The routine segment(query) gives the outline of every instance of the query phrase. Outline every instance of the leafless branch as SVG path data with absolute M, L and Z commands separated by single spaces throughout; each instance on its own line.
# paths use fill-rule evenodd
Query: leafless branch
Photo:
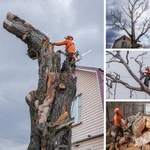
M 132 98 L 133 94 L 132 95 L 133 89 L 130 89 L 130 98 Z
M 106 78 L 107 91 L 106 91 L 108 94 L 107 100 L 108 99 L 111 97 L 109 96 L 114 94 L 111 93 L 112 85 L 112 80 L 110 78 Z
M 127 66 L 129 63 L 129 58 L 128 60 L 129 52 L 128 50 L 126 54 Z
M 136 87 L 132 86 L 125 82 L 119 79 L 116 79 L 114 76 L 107 73 L 106 76 L 110 78 L 111 80 L 112 78 L 112 82 L 116 83 L 116 82 L 121 84 L 125 86 L 126 88 L 131 89 L 138 91 L 142 91 L 142 88 L 140 87 Z
M 144 75 L 144 71 L 143 73 L 142 68 L 144 65 L 143 60 L 143 56 L 147 54 L 147 52 L 143 52 L 143 53 L 138 55 L 136 58 L 132 57 L 129 59 L 134 59 L 134 60 L 139 66 L 140 80 L 142 80 L 145 76 Z M 137 59 L 140 57 L 142 57 L 142 60 L 140 61 Z
M 124 66 L 133 79 L 139 84 L 139 87 L 135 87 L 122 80 L 121 81 L 120 75 L 117 74 L 119 73 L 114 72 L 114 74 L 107 73 L 106 75 L 107 79 L 111 79 L 111 83 L 119 83 L 123 85 L 127 88 L 131 90 L 144 92 L 148 94 L 149 96 L 150 94 L 150 89 L 146 86 L 144 84 L 141 79 L 143 79 L 144 75 L 143 71 L 142 73 L 142 68 L 144 64 L 143 61 L 143 56 L 147 54 L 147 52 L 143 52 L 143 53 L 138 55 L 138 56 L 134 58 L 135 57 L 131 57 L 132 60 L 133 58 L 135 62 L 138 63 L 138 64 L 140 68 L 139 67 L 140 78 L 137 77 L 137 76 L 132 70 L 128 64 L 129 64 L 129 52 L 126 53 L 126 62 L 121 55 L 121 52 L 119 51 L 116 51 L 112 52 L 106 52 L 111 55 L 111 56 L 116 57 L 117 61 L 119 61 L 119 63 L 120 63 Z M 138 61 L 139 57 L 142 57 L 142 61 Z M 115 88 L 114 95 L 115 93 L 114 97 L 116 97 L 116 90 Z M 108 60 L 107 62 L 112 63 L 112 62 Z M 131 93 L 130 96 L 132 96 Z M 114 59 L 116 58 L 112 58 Z M 117 63 L 118 63 L 118 62 L 115 62 Z

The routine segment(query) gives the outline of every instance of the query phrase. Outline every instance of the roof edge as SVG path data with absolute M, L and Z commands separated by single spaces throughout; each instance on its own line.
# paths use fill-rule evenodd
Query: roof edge
M 89 70 L 93 71 L 97 71 L 99 70 L 103 72 L 105 71 L 100 68 L 93 67 L 81 66 L 76 66 L 76 69 L 81 69 L 86 71 L 87 70 L 91 71 Z

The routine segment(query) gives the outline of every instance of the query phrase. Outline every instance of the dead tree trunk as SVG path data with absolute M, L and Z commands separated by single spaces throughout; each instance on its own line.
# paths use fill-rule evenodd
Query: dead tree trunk
M 26 99 L 30 109 L 31 127 L 31 132 L 30 143 L 27 150 L 67 150 L 71 149 L 71 124 L 73 121 L 70 114 L 72 100 L 76 93 L 76 78 L 73 78 L 72 73 L 64 72 L 66 73 L 60 73 L 60 54 L 54 51 L 49 39 L 46 35 L 42 33 L 31 25 L 18 17 L 8 12 L 6 19 L 3 24 L 3 27 L 8 31 L 15 35 L 28 45 L 28 56 L 32 59 L 38 59 L 39 69 L 39 79 L 38 86 L 37 90 L 32 91 L 27 94 Z

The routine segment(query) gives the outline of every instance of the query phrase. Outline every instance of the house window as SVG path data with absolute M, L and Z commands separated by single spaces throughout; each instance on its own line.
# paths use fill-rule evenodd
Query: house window
M 71 117 L 74 117 L 75 121 L 75 124 L 77 124 L 81 122 L 81 96 L 83 94 L 81 94 L 77 96 L 73 99 L 73 100 L 71 108 Z
M 122 48 L 126 48 L 127 46 L 127 42 L 124 42 L 123 40 L 121 47 Z

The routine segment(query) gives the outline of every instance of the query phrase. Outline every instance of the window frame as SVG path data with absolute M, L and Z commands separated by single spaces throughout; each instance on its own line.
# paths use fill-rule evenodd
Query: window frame
M 82 93 L 81 93 L 79 94 L 73 98 L 71 108 L 71 117 L 73 118 L 74 117 L 75 122 L 71 125 L 75 126 L 82 123 L 81 121 L 82 119 Z M 73 112 L 72 108 L 75 109 L 73 108 L 77 109 L 77 112 L 75 112 L 75 115 L 73 114 L 74 110 Z M 78 97 L 80 97 L 80 103 L 79 105 L 79 101 Z M 77 100 L 77 104 L 75 104 L 75 100 Z M 79 115 L 79 111 L 80 109 L 80 113 Z M 79 116 L 80 114 L 80 118 Z
M 121 46 L 121 48 L 127 48 L 127 42 L 126 41 L 122 41 Z

